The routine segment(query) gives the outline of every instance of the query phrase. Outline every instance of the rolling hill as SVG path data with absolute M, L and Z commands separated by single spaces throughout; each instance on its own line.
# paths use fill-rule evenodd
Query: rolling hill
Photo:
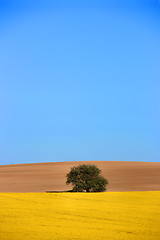
M 69 171 L 71 167 L 77 165 L 82 164 L 94 164 L 99 167 L 102 171 L 102 175 L 108 179 L 109 183 L 108 187 L 108 191 L 112 192 L 129 191 L 153 191 L 160 190 L 160 163 L 152 162 L 140 162 L 118 161 L 84 161 L 80 162 L 76 161 L 74 162 L 60 162 L 46 163 L 24 164 L 4 165 L 0 165 L 0 192 L 34 192 L 57 191 L 63 191 L 67 190 L 72 189 L 72 185 L 68 186 L 65 183 L 66 179 L 66 175 Z

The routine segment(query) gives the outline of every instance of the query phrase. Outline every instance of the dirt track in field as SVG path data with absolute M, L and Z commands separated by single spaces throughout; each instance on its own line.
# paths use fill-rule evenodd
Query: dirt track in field
M 64 162 L 46 163 L 26 164 L 4 165 L 0 165 L 0 192 L 33 192 L 56 191 L 62 191 L 72 189 L 72 185 L 68 186 L 65 183 L 66 179 L 66 175 L 69 171 L 71 167 L 77 165 L 82 164 L 94 164 L 98 166 L 102 171 L 102 175 L 108 179 L 109 183 L 108 187 L 108 191 L 151 191 L 160 190 L 160 163 L 144 162 L 138 162 L 116 161 L 85 161 L 81 162 Z

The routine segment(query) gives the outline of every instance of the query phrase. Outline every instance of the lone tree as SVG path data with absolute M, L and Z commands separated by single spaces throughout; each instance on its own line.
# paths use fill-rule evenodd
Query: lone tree
M 75 166 L 71 168 L 70 172 L 66 175 L 67 179 L 66 184 L 70 184 L 70 182 L 73 186 L 73 192 L 84 192 L 82 191 L 91 192 L 102 192 L 106 190 L 106 186 L 108 183 L 107 179 L 106 179 L 100 175 L 101 171 L 101 170 L 94 165 L 90 165 L 82 164 L 84 165 Z

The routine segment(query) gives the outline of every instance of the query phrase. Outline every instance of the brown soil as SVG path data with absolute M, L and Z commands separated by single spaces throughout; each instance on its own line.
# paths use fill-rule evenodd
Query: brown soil
M 69 171 L 71 167 L 77 165 L 82 164 L 94 164 L 98 166 L 102 171 L 102 175 L 107 178 L 109 182 L 108 191 L 151 191 L 160 190 L 160 163 L 144 162 L 138 162 L 116 161 L 85 161 L 81 162 L 66 162 L 46 163 L 28 164 L 6 165 L 0 165 L 0 192 L 34 192 L 57 191 L 63 191 L 67 190 L 72 189 L 72 185 L 68 186 L 65 183 L 66 179 L 66 175 Z

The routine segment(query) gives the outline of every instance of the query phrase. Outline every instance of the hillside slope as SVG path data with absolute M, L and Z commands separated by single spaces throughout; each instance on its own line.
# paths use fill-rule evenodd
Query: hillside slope
M 89 164 L 94 164 L 98 166 L 102 171 L 102 175 L 107 178 L 109 182 L 108 191 L 151 191 L 160 190 L 160 163 L 142 162 L 113 161 L 85 161 L 81 162 L 66 162 L 44 163 L 29 164 L 1 165 L 0 168 L 0 192 L 42 192 L 50 190 L 57 191 L 69 190 L 73 187 L 65 184 L 66 179 L 66 175 L 69 171 L 72 166 L 78 165 L 84 163 Z

